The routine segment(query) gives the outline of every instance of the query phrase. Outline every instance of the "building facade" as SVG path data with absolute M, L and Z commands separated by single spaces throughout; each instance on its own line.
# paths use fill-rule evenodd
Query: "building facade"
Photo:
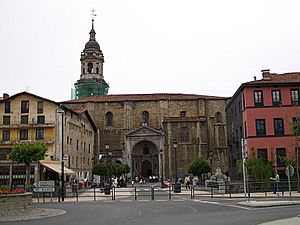
M 20 185 L 24 184 L 25 174 L 24 165 L 13 162 L 10 158 L 10 151 L 16 144 L 41 142 L 47 146 L 47 152 L 44 160 L 32 164 L 31 173 L 32 182 L 47 179 L 51 179 L 58 180 L 61 172 L 62 148 L 62 129 L 64 129 L 65 165 L 66 165 L 65 172 L 66 178 L 69 176 L 76 176 L 87 175 L 91 172 L 92 164 L 93 148 L 95 127 L 87 112 L 76 112 L 64 107 L 64 111 L 63 115 L 58 114 L 58 109 L 61 108 L 60 104 L 25 91 L 9 97 L 6 93 L 0 102 L 0 135 L 1 139 L 0 148 L 0 183 L 6 185 Z M 76 142 L 82 144 L 76 150 Z M 71 143 L 73 139 L 75 143 Z M 61 125 L 64 121 L 64 126 Z
M 228 141 L 230 160 L 230 172 L 235 175 L 236 169 L 235 164 L 236 160 L 241 158 L 241 138 L 246 138 L 248 153 L 249 158 L 253 155 L 264 160 L 271 160 L 275 161 L 274 165 L 274 169 L 279 170 L 284 170 L 284 166 L 283 159 L 286 158 L 297 163 L 297 154 L 298 138 L 294 132 L 293 127 L 299 118 L 300 112 L 299 102 L 300 73 L 290 73 L 280 74 L 270 73 L 269 70 L 262 70 L 262 79 L 249 82 L 242 84 L 231 99 L 226 108 L 228 127 Z
M 126 163 L 131 167 L 131 177 L 142 177 L 157 176 L 161 177 L 163 171 L 164 177 L 169 178 L 182 177 L 187 174 L 187 168 L 194 158 L 201 157 L 210 160 L 213 170 L 217 167 L 221 168 L 224 173 L 228 172 L 228 156 L 226 140 L 226 127 L 225 106 L 228 99 L 221 97 L 181 94 L 135 94 L 131 95 L 117 95 L 97 96 L 63 102 L 64 105 L 74 110 L 83 109 L 88 110 L 96 125 L 98 130 L 98 140 L 96 144 L 95 153 L 105 162 L 110 155 L 112 161 L 122 163 Z M 109 145 L 109 149 L 104 149 L 107 142 Z

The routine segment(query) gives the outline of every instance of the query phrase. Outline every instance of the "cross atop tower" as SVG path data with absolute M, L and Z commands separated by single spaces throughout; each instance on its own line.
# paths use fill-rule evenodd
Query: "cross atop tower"
M 96 15 L 97 17 L 96 13 L 96 10 L 94 8 L 91 10 L 92 20 L 92 27 L 94 24 L 94 19 Z

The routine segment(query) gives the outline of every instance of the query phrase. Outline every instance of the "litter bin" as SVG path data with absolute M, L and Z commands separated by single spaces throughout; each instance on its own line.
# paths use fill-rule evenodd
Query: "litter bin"
M 110 195 L 111 191 L 110 192 L 111 188 L 109 186 L 105 186 L 104 191 L 105 195 Z
M 177 182 L 177 183 L 174 184 L 174 193 L 181 193 L 181 184 Z

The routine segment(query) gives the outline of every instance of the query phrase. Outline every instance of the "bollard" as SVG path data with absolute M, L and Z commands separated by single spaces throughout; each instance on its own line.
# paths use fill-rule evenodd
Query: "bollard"
M 96 201 L 96 190 L 94 185 L 94 201 Z
M 213 198 L 213 186 L 211 184 L 211 198 Z
M 154 200 L 154 187 L 151 187 L 151 200 Z
M 78 187 L 76 190 L 76 200 L 78 203 Z
M 134 188 L 135 196 L 135 200 L 137 200 L 137 190 L 135 186 Z
M 171 186 L 169 186 L 169 200 L 171 200 Z

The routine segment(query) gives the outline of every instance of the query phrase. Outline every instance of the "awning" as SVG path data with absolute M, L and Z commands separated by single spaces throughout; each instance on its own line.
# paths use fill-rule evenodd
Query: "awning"
M 57 174 L 61 174 L 61 163 L 57 161 L 52 161 L 40 160 L 41 165 L 42 165 L 53 171 L 59 173 Z M 64 166 L 64 174 L 68 175 L 72 175 L 76 173 L 72 170 Z

